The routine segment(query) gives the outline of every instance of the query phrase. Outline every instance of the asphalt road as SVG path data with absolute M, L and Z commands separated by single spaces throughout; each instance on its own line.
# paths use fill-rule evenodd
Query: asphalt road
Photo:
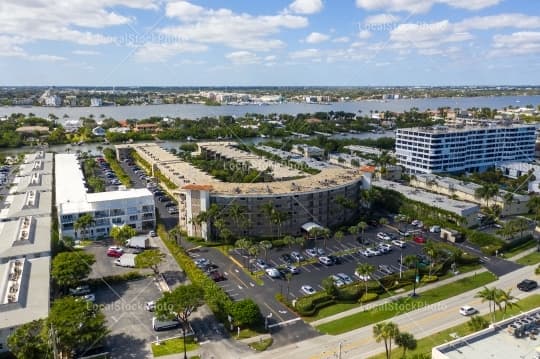
M 384 344 L 376 343 L 372 335 L 372 325 L 371 325 L 340 335 L 333 336 L 323 335 L 316 338 L 274 349 L 255 355 L 248 356 L 243 358 L 300 359 L 304 358 L 315 359 L 335 359 L 338 355 L 338 347 L 342 344 L 342 359 L 365 358 L 384 352 Z M 473 306 L 484 314 L 489 312 L 487 302 L 482 304 L 480 299 L 474 297 L 479 289 L 475 289 L 429 306 L 392 318 L 393 322 L 397 324 L 404 331 L 410 332 L 418 338 L 422 338 L 459 324 L 464 323 L 470 319 L 459 314 L 459 308 L 465 304 Z M 530 278 L 539 280 L 539 276 L 534 275 L 534 267 L 525 267 L 502 277 L 490 285 L 503 289 L 514 288 L 518 282 L 525 278 Z M 539 290 L 528 292 L 521 292 L 514 289 L 512 293 L 520 299 L 539 292 Z

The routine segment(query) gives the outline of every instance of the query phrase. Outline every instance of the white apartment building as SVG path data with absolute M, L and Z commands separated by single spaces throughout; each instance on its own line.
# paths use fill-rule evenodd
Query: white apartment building
M 90 101 L 90 106 L 93 107 L 100 107 L 104 104 L 103 103 L 101 98 L 91 98 Z
M 529 161 L 534 158 L 536 137 L 534 125 L 496 125 L 494 126 L 454 128 L 443 126 L 437 126 L 421 128 L 405 128 L 396 130 L 396 156 L 400 165 L 404 166 L 409 173 L 425 173 L 475 171 L 482 171 L 501 162 L 512 161 Z
M 108 236 L 111 229 L 115 226 L 129 225 L 139 231 L 154 229 L 156 220 L 155 215 L 154 198 L 151 192 L 144 188 L 95 193 L 87 193 L 83 175 L 78 160 L 74 154 L 60 154 L 55 157 L 56 202 L 58 213 L 60 236 L 69 236 L 75 238 L 95 238 Z M 75 231 L 75 224 L 78 218 L 89 213 L 94 219 L 92 225 L 83 230 Z

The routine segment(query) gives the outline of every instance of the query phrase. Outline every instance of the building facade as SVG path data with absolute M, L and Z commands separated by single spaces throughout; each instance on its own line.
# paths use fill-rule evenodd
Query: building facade
M 495 126 L 451 128 L 444 126 L 437 126 L 422 128 L 405 128 L 396 130 L 396 156 L 400 165 L 404 166 L 408 173 L 426 173 L 449 172 L 482 171 L 499 163 L 512 160 L 516 161 L 531 161 L 534 157 L 536 135 L 534 126 L 526 125 L 495 125 Z
M 83 175 L 78 160 L 74 154 L 58 154 L 56 158 L 55 166 L 56 192 L 56 204 L 58 211 L 58 215 L 60 236 L 67 236 L 75 238 L 96 238 L 108 236 L 111 229 L 117 226 L 129 225 L 138 231 L 142 231 L 154 229 L 156 223 L 154 197 L 146 188 L 121 190 L 95 193 L 87 193 Z M 75 224 L 80 217 L 89 213 L 93 219 L 92 223 L 87 228 L 75 230 Z

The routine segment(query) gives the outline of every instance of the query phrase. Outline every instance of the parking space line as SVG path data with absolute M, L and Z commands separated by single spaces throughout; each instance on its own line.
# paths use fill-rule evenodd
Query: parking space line
M 302 269 L 310 273 L 311 273 L 311 269 L 310 271 L 307 267 L 309 266 L 305 265 L 301 267 Z

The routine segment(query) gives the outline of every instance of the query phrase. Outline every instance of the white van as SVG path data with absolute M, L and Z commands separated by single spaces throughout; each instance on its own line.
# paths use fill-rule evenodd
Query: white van
M 441 231 L 441 227 L 439 226 L 433 225 L 435 226 L 431 226 L 430 228 L 430 232 L 433 233 L 439 233 Z

